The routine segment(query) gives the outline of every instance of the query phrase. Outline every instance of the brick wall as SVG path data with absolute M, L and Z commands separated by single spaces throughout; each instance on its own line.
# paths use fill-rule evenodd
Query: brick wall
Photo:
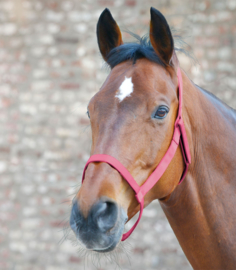
M 70 202 L 80 183 L 82 168 L 89 155 L 90 139 L 89 122 L 86 115 L 87 103 L 98 89 L 107 75 L 106 69 L 102 68 L 103 63 L 96 44 L 95 28 L 98 17 L 105 7 L 109 7 L 119 25 L 141 35 L 148 31 L 150 5 L 161 10 L 172 26 L 184 33 L 187 49 L 191 49 L 198 63 L 183 55 L 179 55 L 181 65 L 196 83 L 211 91 L 231 106 L 236 107 L 236 0 L 227 0 L 223 1 L 211 0 L 202 1 L 152 0 L 143 1 L 139 0 L 89 0 L 85 1 L 73 0 L 38 0 L 24 1 L 0 0 L 0 183 L 0 269 L 45 269 L 50 270 L 61 269 L 96 269 L 90 259 L 86 259 L 69 240 L 60 242 L 70 213 Z M 122 269 L 191 269 L 158 203 L 154 202 L 146 210 L 138 228 L 124 248 L 130 250 L 130 263 L 126 256 L 122 256 L 119 263 Z M 102 263 L 100 269 L 115 269 L 114 263 Z M 130 37 L 124 33 L 124 39 L 128 41 Z

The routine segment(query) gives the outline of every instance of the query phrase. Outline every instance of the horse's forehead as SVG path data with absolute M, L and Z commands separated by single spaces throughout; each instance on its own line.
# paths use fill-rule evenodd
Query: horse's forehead
M 168 92 L 166 92 L 166 85 L 168 85 L 167 79 L 165 75 L 166 74 L 165 69 L 156 65 L 152 64 L 147 65 L 145 62 L 141 62 L 140 64 L 129 69 L 120 76 L 119 74 L 119 69 L 117 73 L 117 77 L 119 81 L 115 87 L 113 92 L 116 100 L 120 102 L 126 101 L 131 98 L 140 94 L 143 95 L 145 91 L 146 96 L 160 93 L 164 94 Z M 115 71 L 112 78 L 116 77 L 116 73 Z
M 126 104 L 127 102 L 130 104 L 138 105 L 137 102 L 143 103 L 144 100 L 153 100 L 155 94 L 156 99 L 159 93 L 166 94 L 165 86 L 167 82 L 166 81 L 166 72 L 164 68 L 157 65 L 149 61 L 139 60 L 135 65 L 128 63 L 124 63 L 120 64 L 113 69 L 104 84 L 100 90 L 94 98 L 93 101 L 98 101 L 98 100 L 102 103 L 102 107 L 110 107 L 111 104 Z M 143 99 L 143 95 L 145 95 L 145 99 Z

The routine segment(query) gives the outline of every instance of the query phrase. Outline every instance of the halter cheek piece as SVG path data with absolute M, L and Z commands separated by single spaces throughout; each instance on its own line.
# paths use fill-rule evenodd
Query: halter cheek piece
M 182 107 L 183 85 L 181 72 L 178 66 L 177 75 L 178 79 L 179 95 L 179 104 L 178 115 L 176 121 L 175 121 L 173 137 L 170 145 L 166 153 L 156 168 L 142 186 L 139 186 L 134 179 L 127 169 L 117 160 L 113 157 L 109 155 L 101 154 L 96 154 L 91 156 L 87 162 L 84 169 L 82 179 L 82 183 L 85 176 L 86 169 L 91 162 L 103 162 L 107 163 L 118 171 L 128 183 L 135 192 L 135 196 L 140 205 L 140 213 L 137 221 L 129 231 L 123 235 L 121 240 L 123 241 L 127 239 L 135 229 L 141 218 L 144 206 L 144 197 L 147 192 L 157 183 L 167 168 L 174 156 L 178 146 L 180 144 L 181 149 L 185 164 L 185 168 L 181 178 L 179 184 L 183 181 L 187 172 L 189 164 L 191 163 L 191 159 L 190 152 L 185 129 L 183 120 L 182 119 Z

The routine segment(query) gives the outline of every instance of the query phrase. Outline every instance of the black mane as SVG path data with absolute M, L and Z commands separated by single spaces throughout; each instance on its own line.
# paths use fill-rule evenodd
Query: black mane
M 145 58 L 160 65 L 165 67 L 166 65 L 158 56 L 155 52 L 150 42 L 149 36 L 145 35 L 141 37 L 131 32 L 127 31 L 129 34 L 133 36 L 136 40 L 136 42 L 126 43 L 123 44 L 117 47 L 116 47 L 110 51 L 107 57 L 107 64 L 112 68 L 113 68 L 117 65 L 125 61 L 132 61 L 134 65 L 135 63 L 138 59 Z M 175 42 L 180 44 L 181 46 L 182 47 L 187 44 L 185 42 L 181 40 L 180 36 L 176 35 L 174 35 Z M 175 48 L 176 51 L 180 51 L 189 56 L 193 59 L 193 58 L 184 48 Z

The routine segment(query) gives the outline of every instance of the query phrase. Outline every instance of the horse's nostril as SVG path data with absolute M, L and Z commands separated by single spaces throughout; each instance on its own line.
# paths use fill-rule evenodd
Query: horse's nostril
M 102 201 L 98 203 L 93 210 L 94 210 L 94 218 L 96 219 L 97 223 L 98 226 L 101 231 L 105 232 L 113 228 L 116 223 L 118 216 L 118 207 L 116 203 L 108 201 L 104 202 L 103 203 Z
M 106 199 L 102 198 L 99 202 L 92 206 L 89 212 L 87 217 L 84 217 L 82 213 L 78 203 L 74 201 L 72 208 L 70 220 L 70 227 L 74 232 L 81 240 L 86 239 L 87 245 L 89 242 L 87 236 L 91 237 L 91 233 L 98 235 L 100 233 L 105 234 L 115 226 L 118 219 L 118 205 L 107 198 Z M 101 243 L 101 238 L 100 241 Z

